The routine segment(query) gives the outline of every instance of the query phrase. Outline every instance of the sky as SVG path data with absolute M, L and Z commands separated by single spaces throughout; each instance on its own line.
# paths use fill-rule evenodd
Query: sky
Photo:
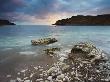
M 56 23 L 54 22 L 60 19 L 64 19 L 70 17 L 74 15 L 94 15 L 105 14 L 109 14 L 110 12 L 110 0 L 0 0 L 0 19 L 7 19 L 14 22 L 19 25 L 50 25 L 54 23 Z

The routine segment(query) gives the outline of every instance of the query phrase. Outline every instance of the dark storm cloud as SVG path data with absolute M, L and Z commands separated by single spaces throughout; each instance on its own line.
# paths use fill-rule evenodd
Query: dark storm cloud
M 22 21 L 26 22 L 26 20 L 32 19 L 30 20 L 37 19 L 42 19 L 40 20 L 48 19 L 49 14 L 50 15 L 59 14 L 57 15 L 62 15 L 62 13 L 70 14 L 71 12 L 74 16 L 74 14 L 97 14 L 110 13 L 110 0 L 0 0 L 0 18 L 4 18 L 12 20 L 13 18 L 13 20 L 18 22 Z
M 34 15 L 34 16 L 39 18 L 43 18 L 47 15 L 52 12 L 54 12 L 58 9 L 55 8 L 56 4 L 58 1 L 56 0 L 0 0 L 0 18 L 11 18 L 11 16 L 16 17 L 14 15 L 18 16 L 19 15 L 23 14 L 24 16 L 24 14 L 28 15 L 26 14 L 30 15 Z
M 10 21 L 13 17 L 13 15 L 9 15 L 12 13 L 17 11 L 17 9 L 19 9 L 25 6 L 24 2 L 21 0 L 0 0 L 0 18 L 5 19 L 9 19 Z
M 42 17 L 43 17 L 50 13 L 58 13 L 60 12 L 65 13 L 63 12 L 70 13 L 74 13 L 72 14 L 77 13 L 82 13 L 87 11 L 87 13 L 90 14 L 88 11 L 92 10 L 96 10 L 93 12 L 99 14 L 102 10 L 103 13 L 105 11 L 101 9 L 104 9 L 110 7 L 110 0 L 25 0 L 28 5 L 27 4 L 27 8 L 26 6 L 23 11 L 25 12 L 23 13 L 27 13 L 31 15 L 35 15 L 39 17 L 39 16 Z M 99 13 L 98 12 L 99 10 Z
M 0 13 L 4 13 L 11 12 L 15 11 L 20 8 L 24 5 L 22 1 L 23 0 L 0 0 Z
M 62 0 L 63 3 L 65 3 L 60 6 L 63 8 L 60 8 L 61 11 L 68 12 L 78 13 L 83 14 L 85 12 L 88 14 L 92 14 L 90 13 L 92 12 L 88 13 L 90 12 L 88 11 L 92 11 L 93 13 L 100 14 L 100 12 L 105 13 L 107 12 L 103 11 L 107 9 L 105 8 L 110 8 L 110 0 Z M 109 10 L 110 12 L 110 9 Z
M 39 17 L 40 15 L 41 18 L 50 13 L 53 12 L 53 13 L 57 11 L 56 6 L 56 5 L 58 2 L 58 0 L 30 0 L 30 2 L 25 0 L 27 4 L 27 6 L 21 10 L 25 12 L 23 13 L 29 13 L 27 14 L 38 16 Z

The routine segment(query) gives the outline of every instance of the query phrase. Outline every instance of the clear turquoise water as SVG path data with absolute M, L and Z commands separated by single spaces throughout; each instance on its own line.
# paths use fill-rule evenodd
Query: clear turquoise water
M 0 51 L 3 51 L 0 54 L 7 51 L 11 51 L 15 49 L 17 50 L 18 48 L 18 52 L 21 54 L 27 54 L 25 53 L 31 54 L 35 54 L 37 52 L 42 49 L 46 47 L 56 46 L 61 47 L 64 49 L 67 49 L 72 47 L 75 43 L 84 41 L 82 42 L 88 41 L 94 43 L 95 45 L 103 50 L 104 50 L 109 53 L 110 51 L 110 26 L 56 26 L 58 27 L 52 26 L 37 26 L 39 25 L 33 26 L 25 26 L 27 25 L 22 26 L 16 25 L 18 26 L 4 26 L 0 27 Z M 58 39 L 58 42 L 54 44 L 46 46 L 32 46 L 30 41 L 33 39 L 45 38 L 46 37 L 54 37 Z M 36 49 L 36 52 L 35 51 Z
M 11 74 L 13 76 L 11 77 L 16 77 L 17 72 L 21 70 L 27 68 L 25 67 L 30 67 L 30 65 L 39 66 L 39 65 L 44 66 L 48 64 L 48 65 L 55 62 L 54 61 L 57 59 L 54 60 L 46 55 L 45 55 L 43 51 L 45 48 L 52 47 L 59 47 L 61 48 L 61 52 L 58 53 L 61 55 L 61 56 L 65 54 L 65 52 L 66 52 L 72 48 L 75 43 L 80 42 L 84 42 L 88 41 L 93 43 L 94 44 L 99 48 L 107 52 L 108 53 L 110 53 L 110 26 L 56 26 L 58 27 L 52 26 L 22 26 L 16 25 L 18 26 L 4 26 L 0 27 L 0 80 L 4 80 L 0 82 L 8 82 L 6 76 Z M 44 38 L 47 37 L 53 37 L 59 40 L 56 43 L 44 46 L 32 46 L 31 44 L 31 40 L 34 39 Z

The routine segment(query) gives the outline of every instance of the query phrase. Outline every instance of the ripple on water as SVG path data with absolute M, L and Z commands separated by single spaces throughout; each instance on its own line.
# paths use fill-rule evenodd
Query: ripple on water
M 35 37 L 33 36 L 27 36 L 30 37 Z
M 2 49 L 2 51 L 6 51 L 14 49 L 12 48 L 6 48 Z
M 35 55 L 36 53 L 37 52 L 29 51 L 23 51 L 18 53 L 21 55 Z

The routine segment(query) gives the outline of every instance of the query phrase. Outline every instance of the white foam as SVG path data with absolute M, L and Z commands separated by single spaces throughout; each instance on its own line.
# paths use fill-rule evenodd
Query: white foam
M 61 56 L 65 56 L 67 54 L 62 53 L 58 54 Z
M 3 51 L 12 50 L 14 48 L 4 48 Z
M 34 37 L 32 36 L 27 36 L 30 37 Z
M 26 72 L 28 69 L 24 69 L 26 70 L 21 70 L 22 73 Z
M 65 60 L 63 59 L 67 59 L 65 57 L 61 57 L 59 60 L 63 62 Z
M 22 51 L 24 52 L 19 52 L 19 54 L 24 55 L 34 55 L 35 53 L 36 52 L 28 51 Z
M 63 52 L 67 53 L 70 53 L 71 51 L 71 49 L 68 49 Z
M 71 51 L 71 49 L 65 49 L 67 50 L 63 50 L 59 53 L 60 59 L 58 60 L 62 61 L 68 57 L 68 55 Z
M 58 46 L 59 46 L 63 45 L 59 43 Z
M 50 45 L 46 45 L 50 47 L 51 46 L 53 46 L 53 44 L 48 44 Z
M 68 47 L 72 47 L 74 45 L 68 45 Z

